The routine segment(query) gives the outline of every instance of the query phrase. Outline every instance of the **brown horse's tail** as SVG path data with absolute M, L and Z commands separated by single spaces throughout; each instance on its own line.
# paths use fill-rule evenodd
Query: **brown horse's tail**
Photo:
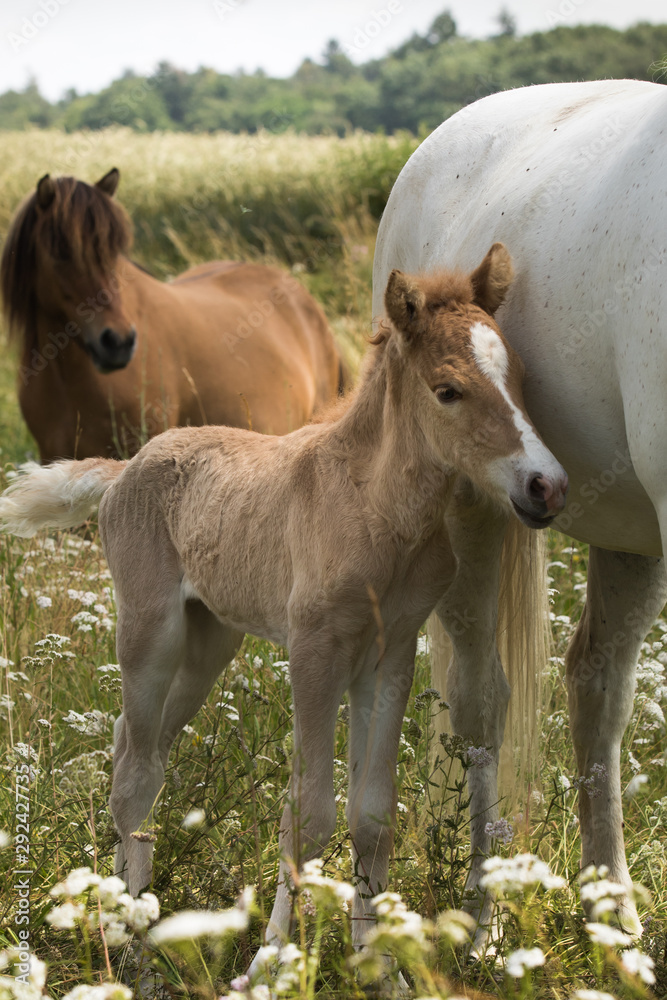
M 97 458 L 80 461 L 61 461 L 45 467 L 30 463 L 23 467 L 16 479 L 0 497 L 0 526 L 3 531 L 23 537 L 30 537 L 43 528 L 67 528 L 76 526 L 88 519 L 97 507 L 103 495 L 125 468 L 128 462 Z

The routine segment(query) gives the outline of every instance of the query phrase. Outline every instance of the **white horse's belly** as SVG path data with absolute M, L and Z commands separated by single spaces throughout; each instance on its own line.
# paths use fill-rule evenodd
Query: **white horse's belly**
M 645 470 L 662 461 L 667 496 L 667 408 L 662 421 L 662 398 L 667 406 L 667 354 L 658 303 L 667 308 L 667 288 L 664 284 L 667 207 L 662 176 L 666 136 L 660 149 L 645 149 L 637 132 L 645 119 L 651 126 L 651 145 L 660 146 L 654 114 L 667 126 L 667 102 L 663 88 L 641 83 L 610 82 L 533 88 L 494 96 L 458 113 L 421 146 L 397 181 L 380 228 L 374 275 L 374 315 L 381 314 L 381 298 L 390 269 L 427 270 L 445 266 L 475 267 L 495 240 L 503 241 L 513 256 L 517 278 L 508 302 L 497 315 L 502 330 L 524 359 L 527 371 L 525 390 L 527 407 L 546 444 L 567 470 L 571 485 L 566 512 L 556 523 L 575 538 L 603 547 L 654 555 L 662 552 L 654 495 L 649 499 Z M 642 429 L 642 406 L 649 404 L 655 420 L 651 438 Z

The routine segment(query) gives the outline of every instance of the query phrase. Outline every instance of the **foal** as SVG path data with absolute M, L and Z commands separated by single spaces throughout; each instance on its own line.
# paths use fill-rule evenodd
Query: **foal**
M 153 439 L 129 462 L 96 459 L 36 469 L 19 478 L 0 501 L 0 516 L 8 530 L 27 535 L 41 527 L 75 525 L 100 502 L 100 532 L 115 585 L 118 610 L 117 649 L 123 675 L 123 713 L 116 722 L 112 811 L 121 840 L 115 864 L 135 895 L 152 879 L 152 846 L 133 837 L 155 804 L 173 740 L 202 705 L 223 665 L 235 655 L 246 631 L 289 647 L 294 716 L 295 767 L 281 826 L 282 855 L 300 863 L 322 852 L 334 830 L 333 741 L 338 707 L 345 690 L 350 698 L 349 795 L 347 809 L 357 876 L 353 938 L 360 946 L 371 907 L 368 900 L 386 885 L 395 801 L 395 770 L 402 720 L 412 680 L 418 630 L 452 580 L 456 565 L 442 518 L 457 479 L 464 477 L 533 527 L 546 525 L 563 507 L 567 480 L 563 470 L 537 436 L 521 401 L 522 364 L 491 318 L 511 283 L 512 265 L 505 247 L 496 243 L 471 275 L 447 273 L 414 278 L 393 270 L 385 292 L 386 321 L 375 338 L 356 394 L 327 419 L 277 439 L 223 427 L 173 429 Z M 280 945 L 289 934 L 291 903 L 285 860 L 266 939 Z M 382 622 L 383 654 L 379 653 L 378 614 Z

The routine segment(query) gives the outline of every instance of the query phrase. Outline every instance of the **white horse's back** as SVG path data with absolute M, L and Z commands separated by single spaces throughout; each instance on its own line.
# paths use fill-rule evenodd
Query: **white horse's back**
M 373 283 L 378 297 L 392 267 L 419 270 L 474 262 L 490 238 L 504 242 L 513 252 L 518 278 L 501 316 L 504 330 L 525 361 L 528 373 L 525 389 L 527 406 L 545 441 L 568 470 L 571 486 L 568 508 L 560 523 L 573 536 L 600 546 L 653 555 L 662 553 L 658 517 L 667 489 L 667 361 L 663 318 L 667 304 L 667 189 L 664 164 L 667 145 L 667 90 L 662 86 L 634 81 L 604 81 L 589 83 L 546 85 L 496 94 L 465 109 L 444 123 L 414 154 L 395 185 L 380 228 Z M 379 314 L 379 298 L 374 299 L 374 316 Z

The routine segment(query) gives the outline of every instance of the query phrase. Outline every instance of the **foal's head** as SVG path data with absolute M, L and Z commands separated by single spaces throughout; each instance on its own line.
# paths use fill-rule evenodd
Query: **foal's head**
M 114 168 L 92 186 L 71 177 L 42 177 L 35 190 L 20 207 L 11 225 L 4 248 L 0 270 L 4 308 L 12 331 L 23 333 L 28 347 L 36 346 L 38 312 L 54 336 L 61 330 L 87 351 L 96 367 L 105 372 L 125 367 L 131 359 L 136 340 L 136 329 L 123 310 L 121 286 L 115 271 L 119 256 L 126 253 L 131 243 L 131 227 L 125 212 L 113 199 L 120 173 Z
M 469 275 L 446 272 L 424 276 L 410 276 L 396 270 L 391 272 L 385 295 L 385 308 L 392 327 L 383 329 L 376 342 L 384 337 L 395 338 L 395 348 L 410 384 L 410 392 L 416 395 L 421 428 L 443 462 L 455 469 L 515 513 L 529 527 L 544 527 L 564 508 L 568 476 L 540 439 L 526 412 L 522 394 L 523 365 L 521 359 L 503 337 L 493 317 L 505 297 L 513 277 L 512 261 L 504 245 L 495 243 L 477 269 Z

